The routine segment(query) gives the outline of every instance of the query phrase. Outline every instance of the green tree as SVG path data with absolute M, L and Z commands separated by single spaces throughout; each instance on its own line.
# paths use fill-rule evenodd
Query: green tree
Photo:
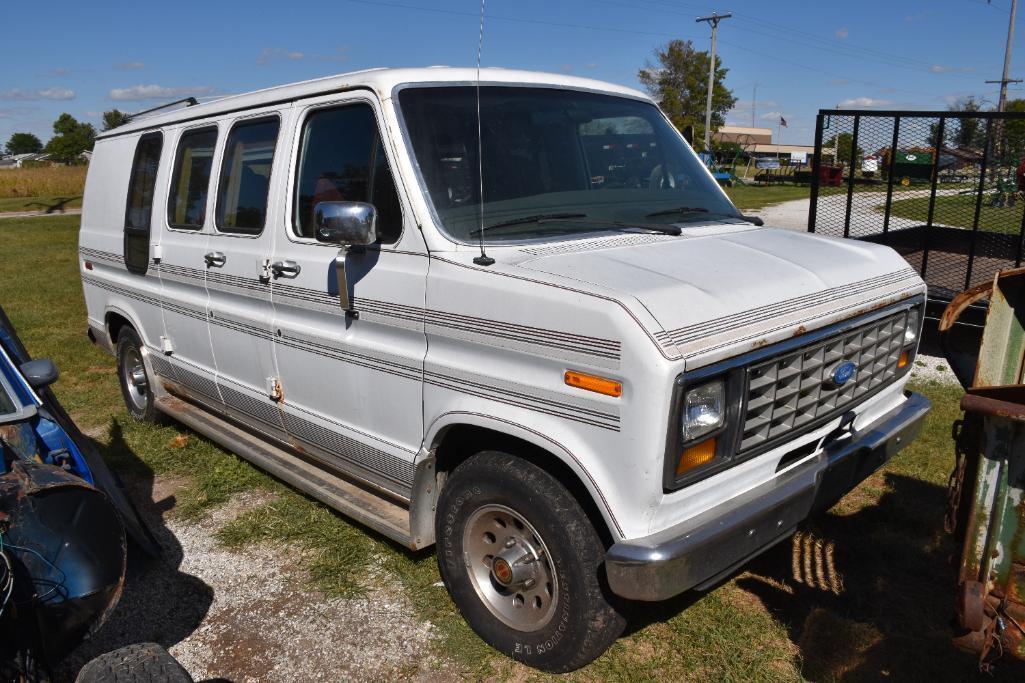
M 40 152 L 43 148 L 43 144 L 38 137 L 30 133 L 14 133 L 7 142 L 5 147 L 7 154 L 14 155 Z
M 948 119 L 949 133 L 946 137 L 951 145 L 958 148 L 982 149 L 985 145 L 985 126 L 980 118 L 962 118 L 956 120 Z M 969 96 L 958 100 L 949 106 L 949 111 L 979 112 L 983 110 L 981 101 L 973 96 Z
M 688 125 L 693 126 L 695 144 L 700 145 L 704 138 L 704 126 L 710 56 L 708 52 L 696 50 L 691 41 L 677 39 L 654 51 L 654 64 L 650 59 L 638 73 L 638 78 L 667 115 L 672 123 L 681 131 Z M 725 123 L 726 113 L 734 106 L 736 99 L 723 83 L 729 69 L 722 67 L 722 59 L 717 56 L 713 91 L 711 124 L 713 132 Z
M 76 162 L 83 151 L 92 149 L 96 136 L 96 132 L 92 124 L 79 122 L 74 117 L 67 113 L 62 113 L 53 124 L 54 135 L 45 146 L 45 150 L 53 161 L 68 163 Z
M 1025 157 L 1025 119 L 1009 119 L 1003 122 L 1003 134 L 1007 151 L 1007 156 L 1013 159 L 1020 159 Z M 1014 99 L 1008 101 L 1005 106 L 1005 111 L 1010 112 L 1025 113 L 1025 99 Z
M 127 123 L 131 120 L 130 115 L 115 108 L 111 110 L 103 112 L 102 116 L 103 126 L 102 130 L 107 131 Z
M 822 145 L 827 148 L 833 148 L 835 152 L 835 161 L 847 165 L 851 165 L 851 150 L 853 139 L 851 133 L 843 132 L 833 136 Z M 856 150 L 854 163 L 857 164 L 857 160 L 864 154 L 864 150 L 859 146 Z

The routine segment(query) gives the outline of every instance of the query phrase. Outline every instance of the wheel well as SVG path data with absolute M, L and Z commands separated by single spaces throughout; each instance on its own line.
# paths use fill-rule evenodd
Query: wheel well
M 442 434 L 435 447 L 436 470 L 439 481 L 439 488 L 443 486 L 446 475 L 476 453 L 487 450 L 498 450 L 515 455 L 549 473 L 567 488 L 584 510 L 606 547 L 612 545 L 613 539 L 606 522 L 590 493 L 573 470 L 562 460 L 549 451 L 522 439 L 488 428 L 465 424 L 448 427 Z
M 127 318 L 120 314 L 115 312 L 109 312 L 106 316 L 105 323 L 112 346 L 116 348 L 119 334 L 121 330 L 126 326 L 132 328 L 132 324 Z

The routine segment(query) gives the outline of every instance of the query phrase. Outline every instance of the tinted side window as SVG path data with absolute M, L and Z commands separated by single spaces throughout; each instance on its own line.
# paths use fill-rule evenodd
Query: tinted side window
M 279 119 L 275 118 L 241 123 L 233 128 L 227 139 L 218 188 L 216 211 L 216 227 L 222 232 L 253 235 L 261 233 L 265 224 L 272 163 L 279 127 Z
M 296 235 L 307 238 L 315 237 L 314 209 L 317 203 L 328 201 L 358 201 L 373 203 L 377 210 L 377 230 L 380 243 L 394 243 L 399 237 L 402 229 L 400 204 L 378 131 L 372 107 L 366 104 L 356 104 L 338 108 L 316 111 L 307 118 L 303 128 L 294 202 L 293 228 Z
M 203 227 L 213 158 L 217 135 L 216 127 L 188 131 L 182 135 L 178 147 L 168 204 L 168 223 L 175 228 L 199 230 Z
M 124 232 L 124 255 L 126 266 L 131 272 L 142 274 L 146 272 L 149 259 L 149 243 L 152 208 L 156 177 L 162 145 L 162 135 L 158 133 L 150 133 L 140 137 L 135 152 L 129 183 Z

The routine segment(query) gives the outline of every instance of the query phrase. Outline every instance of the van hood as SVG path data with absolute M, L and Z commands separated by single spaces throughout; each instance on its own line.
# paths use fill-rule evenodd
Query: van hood
M 760 346 L 924 291 L 924 284 L 909 264 L 890 248 L 858 241 L 829 238 L 783 230 L 721 225 L 693 228 L 686 226 L 681 237 L 631 235 L 629 239 L 590 240 L 579 249 L 532 249 L 534 257 L 519 263 L 522 268 L 585 282 L 605 290 L 626 303 L 630 298 L 649 312 L 662 328 L 650 331 L 668 356 L 686 356 L 728 347 L 735 352 Z

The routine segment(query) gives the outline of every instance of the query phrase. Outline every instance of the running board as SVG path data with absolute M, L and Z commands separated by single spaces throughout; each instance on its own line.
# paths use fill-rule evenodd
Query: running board
M 410 511 L 406 506 L 328 472 L 212 413 L 178 398 L 166 395 L 156 399 L 154 407 L 276 477 L 362 524 L 407 547 L 415 548 L 410 529 Z

